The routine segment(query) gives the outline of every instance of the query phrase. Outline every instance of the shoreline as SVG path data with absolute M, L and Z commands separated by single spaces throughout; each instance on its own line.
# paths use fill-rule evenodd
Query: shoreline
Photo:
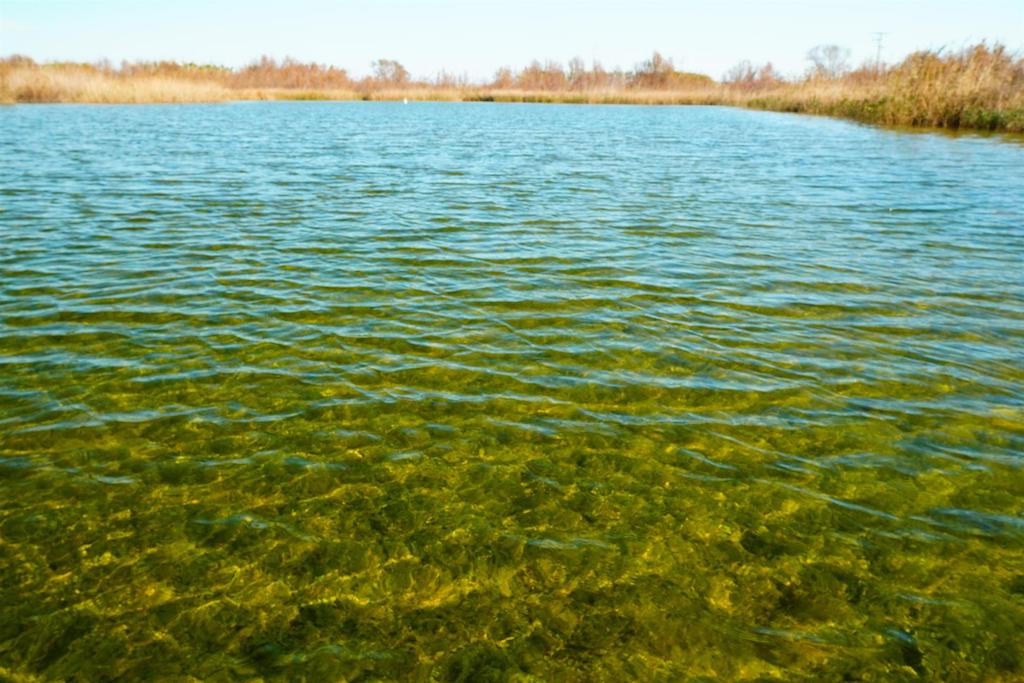
M 975 114 L 982 125 L 938 125 L 928 122 L 885 120 L 870 115 L 872 108 L 878 106 L 877 101 L 844 100 L 832 103 L 820 100 L 770 99 L 771 91 L 746 97 L 710 91 L 692 93 L 668 92 L 623 92 L 573 93 L 476 89 L 457 91 L 418 89 L 369 92 L 323 90 L 260 89 L 249 91 L 227 91 L 223 97 L 210 98 L 140 99 L 65 99 L 21 101 L 0 98 L 0 106 L 68 105 L 129 106 L 216 104 L 255 102 L 412 102 L 487 104 L 553 104 L 587 106 L 719 106 L 766 112 L 819 116 L 907 132 L 934 132 L 946 134 L 987 134 L 1024 138 L 1024 110 L 998 111 L 980 111 Z
M 798 79 L 782 79 L 769 65 L 756 69 L 748 66 L 717 83 L 706 75 L 680 72 L 657 54 L 634 72 L 610 72 L 572 67 L 567 73 L 558 64 L 532 65 L 518 73 L 502 69 L 491 83 L 446 78 L 415 80 L 398 63 L 384 60 L 376 77 L 354 80 L 342 69 L 286 60 L 279 64 L 266 58 L 241 70 L 172 62 L 123 64 L 118 69 L 106 64 L 38 64 L 26 57 L 14 56 L 0 60 L 0 103 L 176 104 L 256 100 L 504 102 L 517 103 L 655 105 L 718 105 L 779 112 L 822 115 L 880 126 L 1024 134 L 1024 58 L 1000 45 L 981 43 L 958 52 L 928 51 L 913 53 L 896 65 L 872 64 L 853 70 L 819 68 Z

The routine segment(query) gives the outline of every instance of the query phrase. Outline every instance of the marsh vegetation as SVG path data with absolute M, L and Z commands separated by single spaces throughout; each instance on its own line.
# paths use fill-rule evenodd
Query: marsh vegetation
M 576 58 L 567 63 L 535 61 L 521 69 L 501 68 L 485 83 L 447 72 L 416 80 L 399 61 L 384 59 L 373 62 L 371 75 L 355 79 L 343 68 L 287 59 L 279 61 L 264 57 L 240 69 L 172 62 L 79 64 L 75 63 L 40 64 L 26 57 L 12 56 L 0 61 L 0 102 L 148 103 L 209 102 L 244 99 L 417 100 L 626 104 L 715 104 L 839 116 L 876 124 L 1024 132 L 1024 58 L 1001 45 L 978 44 L 958 51 L 920 51 L 895 64 L 869 63 L 851 69 L 845 49 L 822 45 L 808 51 L 809 68 L 799 77 L 784 77 L 770 64 L 739 63 L 717 81 L 706 75 L 679 71 L 671 60 L 656 52 L 631 70 L 611 69 Z

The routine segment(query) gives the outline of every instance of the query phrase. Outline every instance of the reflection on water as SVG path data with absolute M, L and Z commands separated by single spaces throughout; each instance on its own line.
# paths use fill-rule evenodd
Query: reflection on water
M 1024 269 L 1024 148 L 992 139 L 910 136 L 828 120 L 710 108 L 275 103 L 168 107 L 12 107 L 0 116 L 0 673 L 74 679 L 331 680 L 756 680 L 1017 680 L 1024 675 Z

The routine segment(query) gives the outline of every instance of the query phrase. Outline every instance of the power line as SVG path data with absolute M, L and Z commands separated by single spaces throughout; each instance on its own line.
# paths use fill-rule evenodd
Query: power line
M 877 49 L 876 50 L 876 68 L 881 68 L 881 57 L 884 44 L 884 40 L 885 36 L 889 35 L 889 32 L 875 32 L 873 34 Z

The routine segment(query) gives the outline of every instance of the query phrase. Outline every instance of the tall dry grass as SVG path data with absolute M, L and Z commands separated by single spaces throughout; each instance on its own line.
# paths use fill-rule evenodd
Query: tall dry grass
M 1000 45 L 990 46 L 981 44 L 960 51 L 946 52 L 925 51 L 912 54 L 897 65 L 883 69 L 866 67 L 833 79 L 809 78 L 797 83 L 784 83 L 749 98 L 745 105 L 767 109 L 838 116 L 884 125 L 1024 132 L 1024 59 Z
M 232 99 L 232 92 L 216 81 L 146 74 L 120 75 L 86 65 L 49 65 L 45 67 L 16 62 L 0 64 L 0 101 L 32 103 L 101 103 L 105 104 L 218 102 Z
M 240 69 L 167 62 L 122 64 L 118 69 L 108 64 L 38 64 L 25 57 L 0 59 L 0 101 L 130 103 L 155 102 L 214 102 L 238 99 L 308 99 L 421 100 L 624 104 L 715 104 L 839 116 L 882 125 L 939 127 L 1024 132 L 1024 58 L 1000 45 L 981 44 L 958 51 L 926 51 L 915 53 L 894 66 L 870 65 L 849 72 L 839 59 L 817 64 L 802 78 L 787 81 L 768 64 L 760 67 L 741 62 L 719 83 L 704 75 L 681 72 L 657 52 L 630 71 L 607 71 L 598 62 L 588 67 L 579 58 L 571 61 L 567 68 L 556 62 L 534 62 L 518 72 L 508 67 L 499 70 L 491 82 L 480 84 L 443 72 L 431 80 L 412 80 L 403 66 L 392 60 L 375 61 L 373 76 L 353 81 L 344 69 L 286 59 L 280 63 L 265 57 Z
M 911 55 L 886 75 L 883 98 L 876 105 L 877 111 L 865 115 L 881 123 L 966 128 L 997 129 L 1024 131 L 1024 59 L 1011 53 L 1003 46 L 978 45 L 959 52 L 944 55 L 931 52 L 919 52 Z

